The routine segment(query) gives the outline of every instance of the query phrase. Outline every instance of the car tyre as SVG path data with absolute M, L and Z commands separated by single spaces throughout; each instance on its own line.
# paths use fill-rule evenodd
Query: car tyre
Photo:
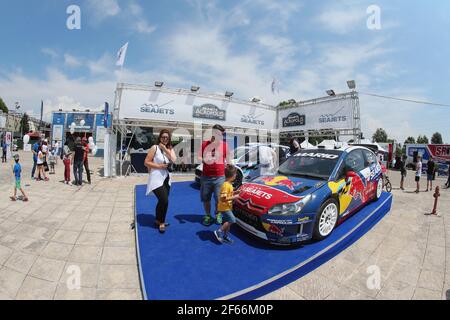
M 378 201 L 381 197 L 383 190 L 383 179 L 384 178 L 380 177 L 377 183 L 377 186 L 374 198 L 374 201 Z
M 336 199 L 329 199 L 323 203 L 319 210 L 316 220 L 313 233 L 313 239 L 319 241 L 324 239 L 331 235 L 334 230 L 335 229 L 339 219 L 339 205 Z

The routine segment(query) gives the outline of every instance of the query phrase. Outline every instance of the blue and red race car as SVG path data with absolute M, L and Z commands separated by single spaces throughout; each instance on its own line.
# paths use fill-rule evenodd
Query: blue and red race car
M 362 147 L 350 147 L 345 149 L 337 150 L 314 149 L 300 151 L 281 165 L 276 175 L 268 176 L 259 176 L 244 184 L 240 189 L 240 194 L 234 205 L 234 212 L 238 221 L 238 225 L 248 232 L 273 244 L 284 245 L 294 244 L 312 239 L 321 240 L 329 236 L 338 225 L 369 202 L 380 198 L 383 190 L 382 169 L 375 154 L 369 149 Z

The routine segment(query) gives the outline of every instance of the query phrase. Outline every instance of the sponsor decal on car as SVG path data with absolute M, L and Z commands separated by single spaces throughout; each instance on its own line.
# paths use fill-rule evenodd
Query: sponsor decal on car
M 262 223 L 262 224 L 264 228 L 267 232 L 275 234 L 279 236 L 283 236 L 285 228 L 280 228 L 274 225 L 267 223 Z
M 269 200 L 271 199 L 273 195 L 263 190 L 256 185 L 250 184 L 248 185 L 244 185 L 241 189 L 241 193 L 246 193 L 246 194 L 254 196 L 258 198 L 263 198 L 267 200 Z
M 304 157 L 317 158 L 324 159 L 335 160 L 339 158 L 339 155 L 324 153 L 299 153 L 294 156 L 296 157 Z
M 301 183 L 295 183 L 287 177 L 285 176 L 278 176 L 274 177 L 264 177 L 259 180 L 263 181 L 266 185 L 271 186 L 283 186 L 288 188 L 289 190 L 294 191 L 297 186 L 301 185 Z
M 295 222 L 291 220 L 287 220 L 271 219 L 267 219 L 267 223 L 268 222 L 272 224 L 283 225 L 291 225 L 295 224 Z

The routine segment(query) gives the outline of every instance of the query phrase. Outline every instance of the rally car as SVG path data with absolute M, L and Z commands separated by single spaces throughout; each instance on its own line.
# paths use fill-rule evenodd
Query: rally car
M 235 200 L 233 209 L 237 219 L 238 225 L 248 232 L 271 243 L 281 245 L 289 245 L 311 240 L 321 240 L 327 238 L 338 225 L 371 201 L 378 200 L 381 196 L 383 188 L 382 179 L 382 168 L 375 154 L 369 149 L 362 147 L 348 147 L 340 150 L 323 150 L 319 149 L 303 150 L 297 153 L 281 165 L 276 175 L 264 176 L 259 176 L 244 184 L 240 189 L 239 197 Z

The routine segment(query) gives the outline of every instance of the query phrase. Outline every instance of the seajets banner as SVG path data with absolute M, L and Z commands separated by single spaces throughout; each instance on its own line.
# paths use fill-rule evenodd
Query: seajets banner
M 224 125 L 240 128 L 263 129 L 269 130 L 276 128 L 277 116 L 276 110 L 257 106 L 251 104 L 237 101 L 233 101 L 227 98 L 211 97 L 198 95 L 187 92 L 176 92 L 160 90 L 140 90 L 123 88 L 120 96 L 119 113 L 119 119 L 131 119 L 165 121 L 174 121 L 188 123 L 199 122 L 212 125 L 223 122 Z
M 353 110 L 352 99 L 335 99 L 316 103 L 316 104 L 307 105 L 284 109 L 279 110 L 279 117 L 280 131 L 305 130 L 338 129 L 353 129 Z

